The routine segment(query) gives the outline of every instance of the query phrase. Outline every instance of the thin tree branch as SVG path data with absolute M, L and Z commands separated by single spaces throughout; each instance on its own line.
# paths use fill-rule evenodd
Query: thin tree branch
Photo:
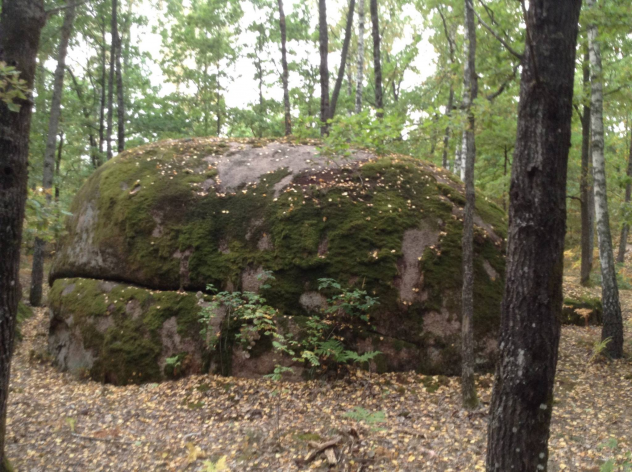
M 78 6 L 86 3 L 91 0 L 84 0 L 70 4 L 67 4 L 63 6 L 54 8 L 49 10 L 46 10 L 45 13 L 47 17 L 52 15 L 56 13 L 69 8 Z
M 446 19 L 443 13 L 440 5 L 437 5 L 437 9 L 442 20 L 444 30 L 447 40 L 449 44 L 450 54 L 450 60 L 453 65 L 454 59 L 455 45 L 452 36 L 449 32 Z
M 487 24 L 481 17 L 479 13 L 474 9 L 472 4 L 472 8 L 478 20 L 505 48 L 509 52 L 521 61 L 523 60 L 524 54 L 519 53 L 513 48 L 499 35 L 494 31 L 492 27 Z M 472 0 L 469 0 L 470 5 Z
M 515 79 L 517 71 L 520 65 L 520 63 L 519 63 L 514 66 L 513 71 L 510 77 L 505 80 L 501 85 L 497 91 L 491 94 L 486 96 L 487 100 L 492 101 L 503 93 L 506 88 L 509 84 L 509 83 Z

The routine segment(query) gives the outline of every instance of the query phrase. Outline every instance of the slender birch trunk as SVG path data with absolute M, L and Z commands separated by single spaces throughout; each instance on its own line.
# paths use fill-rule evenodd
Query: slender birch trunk
M 603 97 L 602 68 L 600 46 L 598 39 L 598 30 L 596 25 L 592 24 L 588 26 L 589 49 L 591 72 L 591 120 L 592 142 L 591 151 L 592 155 L 594 179 L 595 210 L 602 278 L 602 293 L 603 319 L 602 340 L 610 339 L 606 347 L 606 352 L 613 358 L 620 358 L 623 353 L 623 329 L 612 243 L 610 228 L 607 195 L 604 148 L 603 103 Z M 587 5 L 591 8 L 596 4 L 595 0 L 587 0 Z

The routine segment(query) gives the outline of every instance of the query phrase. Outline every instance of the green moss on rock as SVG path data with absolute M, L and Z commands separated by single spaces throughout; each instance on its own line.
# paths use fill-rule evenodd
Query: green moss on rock
M 346 285 L 362 287 L 381 300 L 373 315 L 378 331 L 399 342 L 412 344 L 419 349 L 415 367 L 441 371 L 456 361 L 445 341 L 452 334 L 428 329 L 428 314 L 441 314 L 451 330 L 460 317 L 462 207 L 464 203 L 462 186 L 443 170 L 406 156 L 377 157 L 366 152 L 336 165 L 325 162 L 312 147 L 262 141 L 254 143 L 199 139 L 162 142 L 126 151 L 102 166 L 86 183 L 73 203 L 69 232 L 51 271 L 51 280 L 76 277 L 116 280 L 173 293 L 178 289 L 203 290 L 209 282 L 224 290 L 257 289 L 254 274 L 263 269 L 274 272 L 276 278 L 264 292 L 268 302 L 289 316 L 305 316 L 306 308 L 299 302 L 303 294 L 317 289 L 317 278 L 331 277 Z M 475 231 L 475 335 L 481 340 L 494 338 L 498 326 L 505 263 L 503 249 L 506 226 L 502 209 L 479 197 L 476 210 L 481 224 Z M 178 317 L 178 327 L 195 324 L 183 314 L 190 307 L 182 306 L 170 295 L 161 295 L 172 311 L 148 309 L 142 319 L 116 321 L 130 333 L 98 334 L 85 327 L 86 344 L 106 345 L 113 364 L 121 364 L 124 358 L 156 358 L 160 353 L 154 334 L 169 316 Z M 83 311 L 103 313 L 110 305 L 96 299 L 79 307 L 63 306 L 81 320 Z M 403 240 L 410 231 L 426 235 L 434 242 L 405 248 Z M 439 345 L 446 354 L 440 361 L 427 352 Z M 249 174 L 249 166 L 259 169 L 261 158 L 271 167 Z M 145 366 L 147 379 L 163 375 Z M 120 370 L 127 381 L 136 373 Z M 104 372 L 110 368 L 101 367 L 97 360 L 94 369 Z M 297 154 L 303 161 L 291 160 Z

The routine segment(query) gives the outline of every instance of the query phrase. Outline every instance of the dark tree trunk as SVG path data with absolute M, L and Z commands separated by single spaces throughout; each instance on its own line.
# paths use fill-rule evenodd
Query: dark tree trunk
M 116 43 L 115 50 L 116 81 L 117 97 L 117 151 L 122 152 L 125 148 L 125 113 L 124 88 L 122 76 L 121 57 L 122 49 L 120 36 L 118 30 L 118 0 L 112 0 L 112 32 L 113 44 Z
M 216 91 L 217 105 L 216 128 L 217 136 L 219 137 L 221 133 L 221 95 L 220 72 L 220 67 L 218 62 L 217 64 L 217 70 Z
M 291 119 L 291 113 L 289 93 L 289 87 L 288 83 L 289 75 L 287 59 L 287 49 L 286 45 L 287 39 L 285 15 L 283 5 L 283 0 L 278 0 L 281 41 L 282 79 L 283 89 L 283 97 L 285 121 L 285 135 L 288 136 L 292 134 Z
M 474 409 L 478 404 L 474 374 L 475 362 L 473 328 L 474 300 L 473 223 L 475 208 L 474 170 L 476 157 L 475 134 L 475 121 L 474 112 L 472 108 L 478 94 L 478 83 L 476 71 L 476 23 L 474 17 L 473 5 L 470 0 L 465 0 L 465 53 L 463 103 L 467 116 L 464 151 L 465 165 L 465 172 L 464 176 L 466 199 L 464 211 L 462 244 L 463 270 L 462 305 L 462 400 L 463 406 L 467 409 Z
M 499 353 L 491 405 L 486 466 L 488 472 L 530 472 L 547 470 L 549 433 L 560 330 L 563 259 L 566 213 L 566 183 L 568 156 L 571 139 L 571 124 L 576 44 L 581 0 L 542 0 L 531 2 L 526 19 L 529 34 L 522 70 L 517 135 L 511 182 L 506 276 L 502 308 Z
M 353 18 L 355 6 L 355 0 L 350 0 L 345 31 L 345 36 L 343 41 L 343 45 L 341 53 L 341 60 L 337 77 L 329 108 L 329 118 L 334 118 L 336 107 L 342 85 L 348 53 L 352 32 Z
M 449 167 L 448 158 L 449 139 L 451 134 L 451 127 L 449 121 L 451 117 L 453 106 L 454 108 L 454 86 L 452 80 L 450 79 L 449 95 L 445 115 L 448 120 L 448 124 L 446 127 L 443 142 L 442 163 L 442 167 L 446 169 Z M 438 11 L 441 17 L 444 30 L 449 47 L 450 64 L 454 65 L 455 59 L 454 55 L 455 53 L 455 48 L 453 36 L 453 32 L 449 28 L 445 17 L 440 6 L 439 6 Z
M 58 55 L 58 60 L 55 72 L 47 138 L 43 161 L 43 186 L 47 203 L 51 203 L 55 161 L 56 141 L 61 113 L 61 102 L 63 93 L 66 55 L 75 15 L 75 7 L 74 0 L 70 2 L 65 10 L 61 33 Z M 29 299 L 32 306 L 38 307 L 42 305 L 44 258 L 45 241 L 36 237 L 34 247 L 30 294 Z
M 380 44 L 380 40 L 379 21 L 377 0 L 370 0 L 370 10 L 372 25 L 373 48 L 374 64 L 375 92 L 375 104 L 377 111 L 376 115 L 380 118 L 383 117 L 383 100 L 382 77 L 381 65 Z
M 320 76 L 321 94 L 320 107 L 321 135 L 328 135 L 328 128 L 327 121 L 329 114 L 329 80 L 328 57 L 328 30 L 326 10 L 326 0 L 319 0 L 319 41 L 320 63 Z
M 356 93 L 355 102 L 355 113 L 360 113 L 362 110 L 363 76 L 364 66 L 364 37 L 365 15 L 365 0 L 359 0 L 358 21 L 357 53 L 358 54 L 357 61 Z
M 27 187 L 27 166 L 32 103 L 31 99 L 17 102 L 21 107 L 18 112 L 10 111 L 5 103 L 0 101 L 0 193 L 0 461 L 0 472 L 6 472 L 8 468 L 4 454 L 6 419 L 11 360 L 13 349 L 18 302 L 21 297 L 21 287 L 19 281 L 20 252 Z M 42 0 L 3 0 L 0 18 L 0 59 L 8 64 L 16 67 L 29 90 L 33 87 L 40 33 L 45 21 L 44 6 Z
M 618 263 L 624 263 L 629 229 L 629 226 L 624 219 L 622 226 L 617 259 Z M 625 200 L 625 211 L 624 218 L 629 217 L 629 206 L 632 195 L 632 185 L 629 180 L 626 185 Z M 629 153 L 627 171 L 627 177 L 632 179 L 632 141 L 631 143 Z
M 507 191 L 506 178 L 508 173 L 509 149 L 505 144 L 504 149 L 504 166 L 503 173 L 504 179 L 503 188 L 502 207 L 504 211 L 507 211 Z
M 60 185 L 59 181 L 60 175 L 60 170 L 64 141 L 64 134 L 62 130 L 59 135 L 59 141 L 57 151 L 57 156 L 55 162 L 55 190 L 54 195 L 56 203 L 59 201 L 60 191 Z
M 99 151 L 102 155 L 104 151 L 103 147 L 105 139 L 105 119 L 106 97 L 106 82 L 107 62 L 106 60 L 107 52 L 105 36 L 105 25 L 102 25 L 102 39 L 101 62 L 101 82 L 100 80 L 101 94 L 99 108 Z
M 580 281 L 583 286 L 589 286 L 591 283 L 590 279 L 593 263 L 594 237 L 594 196 L 592 186 L 592 166 L 590 152 L 590 132 L 591 114 L 590 105 L 585 102 L 581 116 L 582 134 L 581 165 L 580 187 L 581 197 L 580 209 L 581 217 L 581 258 Z M 587 47 L 584 52 L 583 73 L 583 84 L 588 96 L 590 93 L 590 70 L 588 52 Z
M 112 140 L 113 124 L 113 117 L 114 89 L 114 85 L 116 66 L 116 50 L 117 42 L 114 34 L 116 19 L 114 13 L 116 10 L 116 0 L 112 0 L 111 31 L 111 43 L 109 63 L 109 69 L 107 105 L 108 109 L 107 116 L 106 144 L 107 154 L 107 160 L 110 160 L 113 156 Z
M 94 127 L 90 118 L 90 111 L 86 105 L 82 89 L 71 69 L 67 66 L 67 70 L 72 80 L 74 89 L 81 104 L 82 109 L 82 113 L 86 121 L 85 127 L 87 127 L 89 140 L 91 164 L 96 169 L 101 165 L 99 149 L 97 146 L 96 137 L 94 133 Z
M 451 134 L 451 128 L 449 124 L 448 124 L 445 129 L 443 141 L 442 162 L 442 167 L 446 169 L 449 167 L 448 158 L 449 139 Z M 454 101 L 454 88 L 451 83 L 450 86 L 448 100 L 446 112 L 446 118 L 450 119 L 452 109 Z

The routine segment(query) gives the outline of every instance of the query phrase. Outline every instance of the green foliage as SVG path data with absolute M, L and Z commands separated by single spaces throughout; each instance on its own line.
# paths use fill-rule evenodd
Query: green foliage
M 10 111 L 16 113 L 20 111 L 21 107 L 19 101 L 27 100 L 27 95 L 29 91 L 24 80 L 19 78 L 20 72 L 13 66 L 9 66 L 5 61 L 0 61 L 0 100 L 4 102 Z
M 223 456 L 215 462 L 208 460 L 203 462 L 203 469 L 202 467 L 203 472 L 219 472 L 223 471 L 228 470 L 227 461 L 227 456 Z
M 388 115 L 380 119 L 366 112 L 347 116 L 343 115 L 336 115 L 333 119 L 329 120 L 330 128 L 329 134 L 323 138 L 323 144 L 319 149 L 321 154 L 332 159 L 349 157 L 353 149 L 366 148 L 373 150 L 380 156 L 397 150 L 393 144 L 401 138 L 404 121 L 396 115 Z
M 217 292 L 214 285 L 208 285 L 207 290 L 216 292 L 213 296 L 210 303 L 199 312 L 199 320 L 202 327 L 201 334 L 206 342 L 207 349 L 223 351 L 229 350 L 231 341 L 239 343 L 244 350 L 251 351 L 264 336 L 271 339 L 272 348 L 276 351 L 290 356 L 294 361 L 306 364 L 312 376 L 319 367 L 322 371 L 352 362 L 361 365 L 369 364 L 380 352 L 372 351 L 360 354 L 345 347 L 343 334 L 344 330 L 363 326 L 370 328 L 369 313 L 370 309 L 377 304 L 377 298 L 369 296 L 364 290 L 343 288 L 341 284 L 330 278 L 321 278 L 319 282 L 319 290 L 328 291 L 332 294 L 327 300 L 327 305 L 320 314 L 307 317 L 304 323 L 302 333 L 296 339 L 291 332 L 284 332 L 279 328 L 281 316 L 277 310 L 265 304 L 267 300 L 260 295 L 250 292 Z M 276 381 L 281 380 L 284 374 L 292 372 L 292 368 L 277 365 L 273 373 L 267 376 Z M 219 313 L 224 313 L 224 318 L 220 325 L 219 331 L 215 331 Z M 261 277 L 265 280 L 275 280 L 270 272 L 264 272 Z M 265 283 L 261 288 L 264 290 L 270 287 Z
M 605 350 L 606 350 L 607 346 L 611 341 L 611 337 L 602 340 L 596 341 L 594 343 L 591 356 L 589 360 L 590 363 L 594 362 L 602 357 Z
M 614 438 L 609 438 L 608 440 L 598 446 L 598 450 L 606 450 L 611 457 L 606 460 L 600 467 L 600 472 L 628 472 L 632 471 L 632 452 L 628 451 L 627 452 L 621 451 L 618 441 Z
M 356 421 L 363 422 L 369 425 L 374 425 L 378 423 L 382 423 L 386 421 L 386 414 L 384 410 L 382 410 L 375 412 L 371 412 L 361 407 L 355 407 L 354 409 L 349 411 L 344 414 L 345 417 L 352 419 Z

